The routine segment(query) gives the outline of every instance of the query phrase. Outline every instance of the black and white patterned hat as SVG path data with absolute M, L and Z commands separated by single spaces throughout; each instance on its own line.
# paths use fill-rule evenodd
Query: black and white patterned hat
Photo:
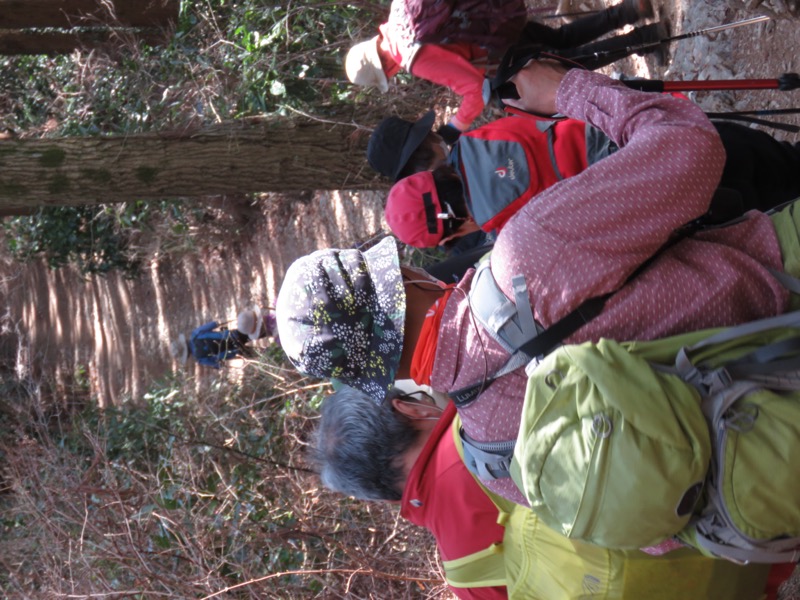
M 292 363 L 303 373 L 319 377 L 331 377 L 365 392 L 380 403 L 394 381 L 402 351 L 406 301 L 395 238 L 388 237 L 369 250 L 333 249 L 317 251 L 294 262 L 288 270 L 277 299 L 277 324 L 281 344 Z

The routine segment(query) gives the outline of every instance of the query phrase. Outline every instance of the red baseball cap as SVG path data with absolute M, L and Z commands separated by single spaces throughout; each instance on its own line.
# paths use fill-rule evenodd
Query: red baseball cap
M 406 244 L 420 248 L 436 247 L 444 236 L 443 221 L 437 217 L 443 211 L 431 171 L 422 171 L 402 179 L 390 189 L 385 208 L 385 219 L 396 237 Z

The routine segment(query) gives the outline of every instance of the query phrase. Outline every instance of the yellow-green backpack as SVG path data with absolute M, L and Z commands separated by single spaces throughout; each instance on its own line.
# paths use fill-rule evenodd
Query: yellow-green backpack
M 523 600 L 687 600 L 712 598 L 716 600 L 758 600 L 762 597 L 769 570 L 767 565 L 738 566 L 730 562 L 708 558 L 689 548 L 674 551 L 662 556 L 652 556 L 637 550 L 611 550 L 567 538 L 548 527 L 528 508 L 514 504 L 481 487 L 498 508 L 498 522 L 506 527 L 503 542 L 463 558 L 443 563 L 447 581 L 453 587 L 467 588 L 507 585 L 509 598 Z M 459 434 L 460 420 L 456 417 L 453 427 L 456 445 L 460 454 L 462 450 Z
M 509 472 L 541 520 L 565 536 L 612 548 L 642 548 L 675 536 L 709 554 L 741 562 L 796 562 L 800 554 L 800 311 L 735 327 L 698 332 L 650 342 L 618 343 L 610 340 L 560 347 L 530 370 L 520 429 Z

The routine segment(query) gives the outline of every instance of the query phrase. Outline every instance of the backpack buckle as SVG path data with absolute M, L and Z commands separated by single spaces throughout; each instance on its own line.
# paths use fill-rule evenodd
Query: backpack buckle
M 732 384 L 733 379 L 727 370 L 723 367 L 707 373 L 701 379 L 702 384 L 706 387 L 708 396 L 728 387 Z

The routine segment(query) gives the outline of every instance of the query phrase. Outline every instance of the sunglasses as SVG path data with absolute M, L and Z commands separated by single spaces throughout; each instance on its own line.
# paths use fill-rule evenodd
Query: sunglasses
M 419 390 L 412 392 L 401 392 L 398 390 L 391 394 L 391 399 L 398 399 L 415 404 L 426 406 L 430 406 L 431 405 L 436 406 L 435 399 L 429 394 L 423 390 Z

